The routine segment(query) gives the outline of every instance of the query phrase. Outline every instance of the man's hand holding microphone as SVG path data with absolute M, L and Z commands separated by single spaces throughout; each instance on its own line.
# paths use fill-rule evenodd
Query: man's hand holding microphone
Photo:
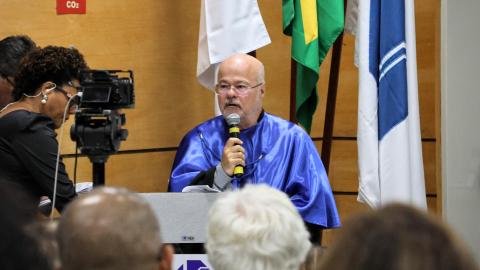
M 222 156 L 221 165 L 226 174 L 230 176 L 240 177 L 244 174 L 245 160 L 245 149 L 241 146 L 243 143 L 239 138 L 240 130 L 238 126 L 240 122 L 240 118 L 238 114 L 233 113 L 227 116 L 226 120 L 229 127 L 229 131 L 230 137 L 225 144 Z

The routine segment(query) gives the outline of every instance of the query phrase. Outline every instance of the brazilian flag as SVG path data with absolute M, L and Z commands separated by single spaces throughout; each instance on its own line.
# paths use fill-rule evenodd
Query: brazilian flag
M 300 124 L 310 133 L 313 115 L 316 109 L 318 101 L 317 87 L 316 87 L 319 76 L 319 68 L 325 57 L 329 49 L 343 30 L 344 22 L 344 0 L 283 0 L 282 6 L 283 16 L 283 31 L 285 35 L 292 36 L 292 47 L 291 51 L 292 57 L 297 63 L 296 94 L 296 117 Z

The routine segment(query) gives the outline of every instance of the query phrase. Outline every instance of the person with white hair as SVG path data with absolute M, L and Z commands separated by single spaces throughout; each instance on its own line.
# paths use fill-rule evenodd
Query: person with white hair
M 125 269 L 148 270 L 170 270 L 172 265 L 173 249 L 170 245 L 162 245 L 159 225 L 155 214 L 147 202 L 140 196 L 124 188 L 103 187 L 95 189 L 90 193 L 77 199 L 66 208 L 60 220 L 58 227 L 58 235 L 59 251 L 62 269 L 69 270 L 105 270 L 110 269 L 121 270 Z
M 304 261 L 311 246 L 309 239 L 309 234 L 301 217 L 285 193 L 279 191 L 264 184 L 259 185 L 248 185 L 239 191 L 227 192 L 214 203 L 209 211 L 208 231 L 206 247 L 209 260 L 215 270 L 238 270 L 251 269 L 274 270 L 297 270 Z

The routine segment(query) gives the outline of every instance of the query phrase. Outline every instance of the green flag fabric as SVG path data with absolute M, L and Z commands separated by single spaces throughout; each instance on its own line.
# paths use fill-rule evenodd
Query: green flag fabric
M 344 22 L 344 4 L 343 0 L 283 0 L 282 6 L 283 20 L 283 31 L 285 35 L 292 36 L 292 47 L 291 51 L 292 57 L 297 63 L 296 78 L 296 117 L 300 124 L 310 133 L 312 122 L 312 118 L 317 106 L 318 100 L 317 87 L 316 87 L 319 76 L 319 68 L 325 57 L 329 49 L 343 30 Z

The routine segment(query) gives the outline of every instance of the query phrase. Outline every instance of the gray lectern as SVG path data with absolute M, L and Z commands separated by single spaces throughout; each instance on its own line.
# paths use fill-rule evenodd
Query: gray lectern
M 176 244 L 191 243 L 206 243 L 206 238 L 208 211 L 210 207 L 221 193 L 138 193 L 149 202 L 157 216 L 161 229 L 162 239 L 164 243 L 172 243 Z

